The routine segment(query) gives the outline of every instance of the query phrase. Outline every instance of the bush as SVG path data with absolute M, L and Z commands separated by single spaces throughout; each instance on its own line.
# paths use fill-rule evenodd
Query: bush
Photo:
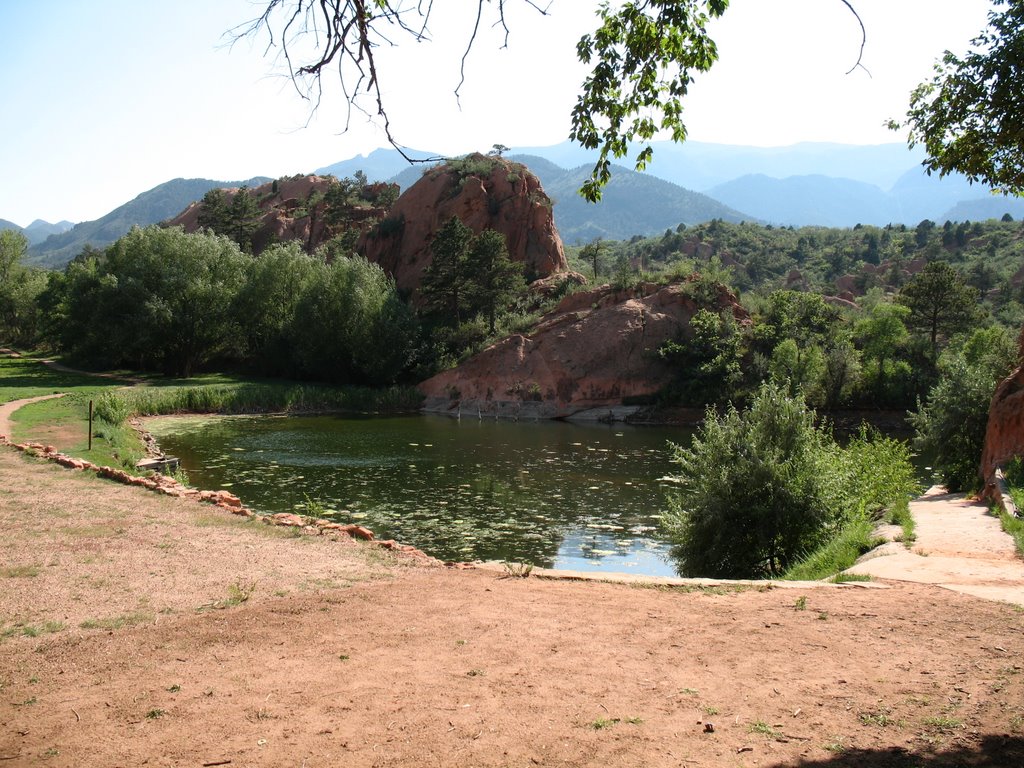
M 835 481 L 836 446 L 826 434 L 814 427 L 812 413 L 800 399 L 786 396 L 779 387 L 768 383 L 757 392 L 748 410 L 741 412 L 731 405 L 722 417 L 710 410 L 690 449 L 674 446 L 674 460 L 679 464 L 678 489 L 663 520 L 684 574 L 731 578 L 773 577 L 780 575 L 803 554 L 817 547 L 838 527 L 837 510 L 840 491 Z
M 678 488 L 662 521 L 674 546 L 682 574 L 729 578 L 758 578 L 790 575 L 799 563 L 799 578 L 819 578 L 849 566 L 860 553 L 872 545 L 871 529 L 883 510 L 913 493 L 917 487 L 906 444 L 863 430 L 844 450 L 827 431 L 814 426 L 814 414 L 799 397 L 790 397 L 775 384 L 766 384 L 757 392 L 748 410 L 740 412 L 732 406 L 720 417 L 710 410 L 690 449 L 674 446 L 674 459 L 679 465 Z
M 930 459 L 944 485 L 952 492 L 975 488 L 980 484 L 979 469 L 991 398 L 998 380 L 993 371 L 981 366 L 968 365 L 961 357 L 947 365 L 938 383 L 930 390 L 926 404 L 918 401 L 917 410 L 909 415 L 909 420 L 916 432 L 914 444 L 921 453 Z

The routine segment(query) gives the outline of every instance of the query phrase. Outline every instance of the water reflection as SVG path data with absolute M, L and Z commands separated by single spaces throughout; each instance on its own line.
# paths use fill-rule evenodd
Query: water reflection
M 688 442 L 691 432 L 675 428 L 629 428 L 618 425 L 581 426 L 558 422 L 520 423 L 417 417 L 392 418 L 278 417 L 173 418 L 154 421 L 150 426 L 166 452 L 180 457 L 194 485 L 206 488 L 229 488 L 259 512 L 303 511 L 309 499 L 319 502 L 339 521 L 364 523 L 381 537 L 407 542 L 445 560 L 499 559 L 521 561 L 547 567 L 674 575 L 666 544 L 658 538 L 657 522 L 665 504 L 665 487 L 657 480 L 672 471 L 666 441 Z

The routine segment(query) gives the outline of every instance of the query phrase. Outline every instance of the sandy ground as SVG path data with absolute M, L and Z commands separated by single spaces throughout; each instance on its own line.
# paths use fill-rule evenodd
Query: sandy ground
M 413 566 L 368 545 L 284 532 L 199 504 L 116 485 L 0 449 L 0 767 L 17 766 L 604 766 L 993 766 L 1024 766 L 1024 610 L 1003 602 L 984 599 L 932 585 L 885 578 L 882 588 L 651 587 L 502 576 L 501 571 L 461 571 Z M 965 554 L 943 552 L 920 522 L 915 563 Z

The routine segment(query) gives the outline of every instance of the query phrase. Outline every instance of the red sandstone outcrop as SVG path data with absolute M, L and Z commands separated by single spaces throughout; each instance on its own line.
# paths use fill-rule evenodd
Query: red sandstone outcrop
M 380 183 L 365 185 L 360 191 L 361 203 L 344 206 L 344 211 L 330 211 L 331 205 L 325 198 L 328 190 L 339 181 L 331 176 L 308 175 L 280 179 L 247 191 L 254 197 L 260 210 L 258 227 L 253 237 L 253 251 L 258 253 L 271 244 L 277 242 L 298 241 L 307 252 L 312 252 L 319 245 L 353 227 L 362 232 L 385 216 L 388 208 L 376 204 L 377 198 L 387 199 L 393 185 Z M 200 229 L 199 219 L 203 209 L 203 201 L 197 201 L 164 224 L 171 226 L 182 226 L 187 233 Z M 229 207 L 240 189 L 223 189 L 226 203 Z
M 688 336 L 690 320 L 701 306 L 689 295 L 688 280 L 668 285 L 645 283 L 629 291 L 617 291 L 608 286 L 567 296 L 554 310 L 545 315 L 529 335 L 515 334 L 497 343 L 452 370 L 442 372 L 418 386 L 426 398 L 423 410 L 462 415 L 492 414 L 511 417 L 561 418 L 592 409 L 612 409 L 631 399 L 653 395 L 671 382 L 675 371 L 656 354 L 666 340 Z M 749 322 L 749 316 L 727 289 L 720 287 L 714 309 L 731 311 L 738 321 Z
M 429 168 L 420 180 L 404 192 L 378 227 L 364 232 L 356 247 L 357 251 L 392 275 L 399 289 L 412 292 L 420 285 L 423 272 L 431 260 L 430 244 L 435 233 L 454 215 L 477 234 L 486 229 L 492 229 L 504 235 L 511 260 L 524 264 L 527 278 L 532 281 L 567 269 L 562 244 L 553 221 L 552 204 L 537 178 L 522 165 L 499 158 L 474 154 L 450 163 Z
M 995 470 L 1003 466 L 1016 456 L 1024 456 L 1024 365 L 1020 365 L 1005 379 L 998 385 L 991 401 L 981 463 L 980 472 L 988 487 L 993 482 Z M 1024 359 L 1024 328 L 1019 338 L 1020 359 Z

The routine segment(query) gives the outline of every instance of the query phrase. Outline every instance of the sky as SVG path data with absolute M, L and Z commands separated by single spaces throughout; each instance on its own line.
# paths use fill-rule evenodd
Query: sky
M 299 96 L 265 37 L 230 44 L 226 32 L 262 13 L 260 0 L 177 0 L 168 3 L 133 0 L 0 0 L 0 27 L 5 33 L 0 55 L 0 217 L 25 227 L 34 220 L 79 222 L 99 218 L 143 192 L 177 177 L 228 181 L 304 173 L 387 145 L 382 129 L 357 112 L 346 124 L 345 99 L 332 80 L 316 111 Z M 851 0 L 868 31 L 861 68 L 847 74 L 858 58 L 861 26 L 841 0 L 733 0 L 725 16 L 710 25 L 721 59 L 693 84 L 684 109 L 690 140 L 767 147 L 807 142 L 874 144 L 905 141 L 905 135 L 886 130 L 884 122 L 905 115 L 909 94 L 947 48 L 961 54 L 985 24 L 990 0 Z M 437 0 L 428 44 L 395 37 L 396 45 L 378 48 L 378 68 L 394 135 L 404 146 L 449 155 L 488 150 L 497 142 L 513 148 L 554 145 L 568 138 L 571 110 L 587 70 L 574 57 L 578 37 L 594 28 L 597 0 L 550 0 L 548 16 L 541 16 L 523 0 L 506 0 L 509 39 L 491 25 L 495 0 L 489 0 L 482 26 L 466 63 L 466 80 L 458 100 L 459 62 L 472 30 L 471 0 Z

